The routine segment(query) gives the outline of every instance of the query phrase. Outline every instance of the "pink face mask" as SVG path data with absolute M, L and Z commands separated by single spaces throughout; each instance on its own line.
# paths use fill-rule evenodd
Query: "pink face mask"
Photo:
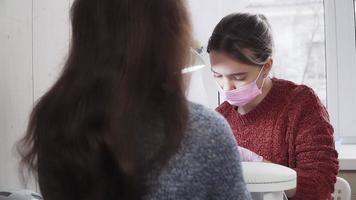
M 242 86 L 236 89 L 227 91 L 225 90 L 218 84 L 219 91 L 222 96 L 232 105 L 239 106 L 243 106 L 249 103 L 253 100 L 258 96 L 262 94 L 262 90 L 264 83 L 265 79 L 263 79 L 263 82 L 260 90 L 257 85 L 257 81 L 260 76 L 263 69 L 263 66 L 256 79 L 252 82 L 248 84 Z

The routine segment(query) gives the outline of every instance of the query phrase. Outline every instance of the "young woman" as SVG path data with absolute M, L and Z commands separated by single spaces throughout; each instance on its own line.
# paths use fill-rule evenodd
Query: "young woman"
M 328 113 L 312 89 L 304 85 L 299 85 L 290 81 L 274 78 L 268 76 L 273 64 L 273 43 L 271 29 L 269 24 L 264 16 L 244 13 L 230 14 L 222 19 L 215 28 L 211 36 L 208 47 L 212 67 L 211 69 L 221 94 L 226 100 L 217 109 L 228 121 L 240 146 L 239 150 L 244 161 L 260 161 L 265 160 L 293 168 L 297 173 L 297 191 L 289 191 L 287 195 L 295 200 L 321 200 L 330 199 L 338 171 L 338 162 L 337 153 L 334 148 L 333 129 L 329 122 Z
M 190 36 L 191 32 L 189 17 L 183 0 L 75 0 L 72 9 L 72 38 L 70 52 L 62 73 L 57 81 L 52 87 L 39 101 L 33 110 L 26 135 L 19 146 L 24 165 L 37 174 L 40 190 L 45 200 L 99 200 L 134 199 L 233 199 L 237 200 L 250 199 L 243 180 L 235 140 L 225 120 L 216 113 L 201 106 L 187 102 L 183 88 L 181 70 L 188 62 L 191 40 Z

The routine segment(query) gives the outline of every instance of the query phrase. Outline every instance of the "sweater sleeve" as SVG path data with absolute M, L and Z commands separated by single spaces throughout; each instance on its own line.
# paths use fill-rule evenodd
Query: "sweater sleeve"
M 294 140 L 294 145 L 290 146 L 290 151 L 292 155 L 290 155 L 290 166 L 294 167 L 297 173 L 297 190 L 293 200 L 311 199 L 316 200 L 323 200 L 330 199 L 331 194 L 334 190 L 334 186 L 338 172 L 338 155 L 334 145 L 333 129 L 329 122 L 329 117 L 327 111 L 313 91 L 313 90 L 305 86 L 301 86 L 297 91 L 290 110 L 289 121 L 291 126 L 292 140 Z

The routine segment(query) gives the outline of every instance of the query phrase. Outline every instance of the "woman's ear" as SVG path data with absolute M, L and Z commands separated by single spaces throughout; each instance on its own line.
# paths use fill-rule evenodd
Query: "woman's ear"
M 273 63 L 273 59 L 271 58 L 270 57 L 264 66 L 264 70 L 263 77 L 264 78 L 268 77 L 269 74 L 272 69 Z

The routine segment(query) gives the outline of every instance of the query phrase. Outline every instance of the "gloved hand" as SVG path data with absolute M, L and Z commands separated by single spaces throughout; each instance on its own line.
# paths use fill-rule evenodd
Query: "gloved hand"
M 263 161 L 263 157 L 255 153 L 254 152 L 240 146 L 238 146 L 239 156 L 240 154 L 241 161 L 254 162 L 261 162 Z

